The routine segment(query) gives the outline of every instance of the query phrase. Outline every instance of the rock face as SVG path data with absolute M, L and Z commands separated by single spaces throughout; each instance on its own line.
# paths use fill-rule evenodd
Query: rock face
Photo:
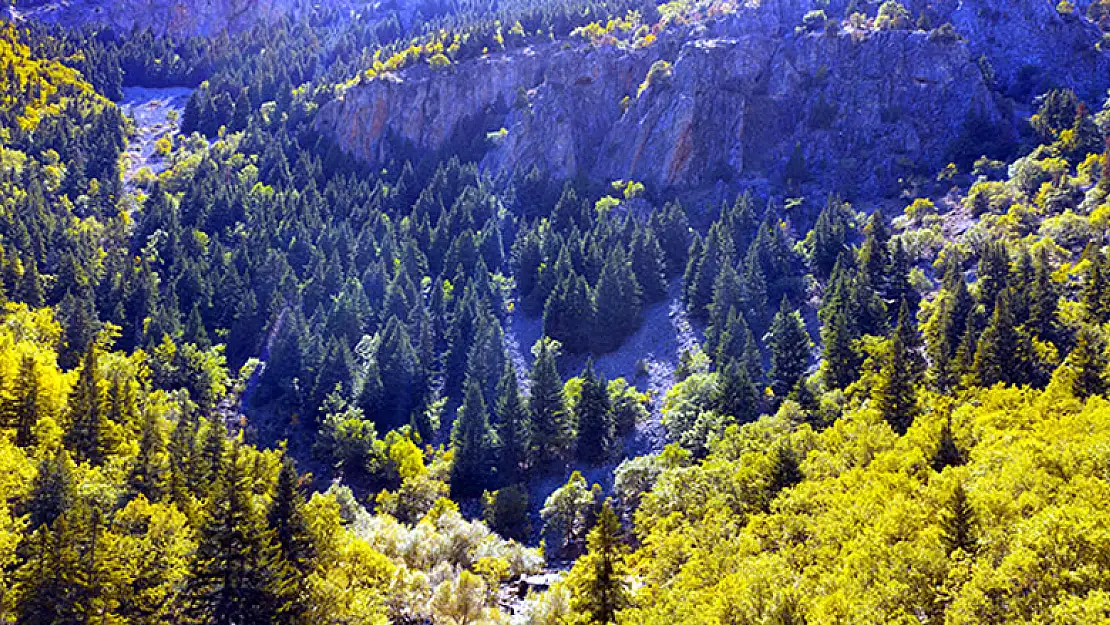
M 803 169 L 811 182 L 852 195 L 894 192 L 899 178 L 915 170 L 937 171 L 970 120 L 998 128 L 1009 128 L 1011 119 L 992 91 L 966 45 L 933 41 L 923 32 L 882 32 L 863 36 L 814 34 L 795 37 L 775 14 L 748 11 L 687 36 L 675 52 L 669 42 L 636 51 L 557 45 L 471 61 L 438 72 L 424 66 L 359 84 L 321 108 L 316 125 L 349 153 L 375 163 L 387 157 L 395 137 L 424 150 L 437 150 L 476 116 L 502 125 L 482 163 L 499 174 L 538 166 L 557 178 L 583 174 L 603 179 L 636 179 L 662 187 L 691 188 L 730 178 L 781 180 L 792 156 L 794 172 Z M 670 52 L 674 65 L 640 90 L 651 64 Z
M 106 25 L 122 32 L 129 31 L 135 26 L 141 29 L 152 28 L 155 32 L 175 35 L 199 35 L 210 36 L 225 31 L 235 32 L 248 29 L 258 24 L 274 23 L 285 15 L 308 9 L 309 4 L 303 0 L 113 0 L 57 0 L 46 2 L 17 2 L 15 8 L 9 10 L 14 17 L 28 18 L 69 27 L 77 27 L 88 24 Z

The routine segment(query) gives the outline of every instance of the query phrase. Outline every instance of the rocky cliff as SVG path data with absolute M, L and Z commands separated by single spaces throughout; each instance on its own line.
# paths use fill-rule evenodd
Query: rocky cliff
M 224 31 L 235 32 L 248 29 L 259 24 L 271 24 L 288 14 L 297 14 L 311 9 L 311 4 L 305 0 L 113 0 L 58 0 L 45 2 L 17 2 L 10 12 L 15 18 L 28 18 L 69 27 L 78 27 L 88 24 L 108 26 L 124 33 L 135 27 L 173 35 L 196 35 L 211 36 Z
M 973 120 L 980 127 L 1010 128 L 1010 116 L 992 92 L 976 60 L 964 43 L 933 41 L 922 31 L 796 35 L 774 14 L 747 11 L 678 38 L 644 50 L 627 51 L 560 44 L 465 62 L 439 72 L 423 66 L 355 86 L 320 109 L 317 126 L 349 153 L 371 161 L 383 159 L 396 137 L 426 151 L 440 149 L 462 125 L 478 116 L 499 121 L 504 131 L 495 134 L 482 164 L 492 171 L 502 172 L 539 166 L 559 178 L 584 173 L 603 179 L 637 179 L 662 187 L 690 188 L 734 177 L 782 181 L 788 160 L 812 182 L 849 193 L 879 194 L 895 191 L 898 179 L 913 171 L 934 171 L 946 164 L 950 149 Z M 674 61 L 641 90 L 652 63 L 668 55 Z

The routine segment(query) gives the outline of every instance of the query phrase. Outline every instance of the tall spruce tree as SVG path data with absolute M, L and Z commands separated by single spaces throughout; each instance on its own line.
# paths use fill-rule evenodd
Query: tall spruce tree
M 793 395 L 803 379 L 809 365 L 810 353 L 810 339 L 800 314 L 790 306 L 789 300 L 784 296 L 780 304 L 780 308 L 773 319 L 769 333 L 769 339 L 771 351 L 771 369 L 769 374 L 772 389 L 777 400 L 781 401 Z
M 613 415 L 605 381 L 594 372 L 593 360 L 589 360 L 582 375 L 582 384 L 580 396 L 574 406 L 574 417 L 577 424 L 577 456 L 583 463 L 601 463 L 607 458 L 614 443 L 614 430 Z
M 541 339 L 534 349 L 535 359 L 531 373 L 528 404 L 533 424 L 533 435 L 531 443 L 533 464 L 537 469 L 544 471 L 552 469 L 554 464 L 569 459 L 569 452 L 574 436 L 574 429 L 566 409 L 563 393 L 563 384 L 556 365 L 557 347 L 546 339 Z
M 454 452 L 454 461 L 451 472 L 451 481 L 452 493 L 458 497 L 467 497 L 476 496 L 493 485 L 493 460 L 492 453 L 496 443 L 496 436 L 489 422 L 487 407 L 478 381 L 471 378 L 465 384 L 465 396 L 452 429 L 451 441 Z
M 903 300 L 901 304 L 897 325 L 891 337 L 874 391 L 875 405 L 897 434 L 904 434 L 912 423 L 917 414 L 917 390 L 924 372 L 925 364 L 920 352 L 920 342 L 916 326 L 909 312 L 909 304 Z
M 519 482 L 528 463 L 532 424 L 528 409 L 521 395 L 516 371 L 511 363 L 506 363 L 503 375 L 498 386 L 498 399 L 495 410 L 498 439 L 500 445 L 498 451 L 498 478 L 504 484 L 511 484 Z

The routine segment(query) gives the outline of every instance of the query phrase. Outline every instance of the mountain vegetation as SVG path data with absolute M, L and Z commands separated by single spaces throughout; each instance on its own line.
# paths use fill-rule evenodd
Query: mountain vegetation
M 95 20 L 73 29 L 23 19 L 19 2 L 0 30 L 0 623 L 452 624 L 767 623 L 1089 623 L 1110 620 L 1110 249 L 1110 82 L 1079 63 L 1104 63 L 1110 4 L 1014 0 L 1054 27 L 1022 37 L 1087 37 L 1077 64 L 1049 85 L 1050 63 L 1030 53 L 1017 72 L 965 14 L 918 2 L 516 1 L 383 3 L 376 12 L 349 2 L 293 12 L 255 28 L 183 35 L 139 27 L 123 33 Z M 874 176 L 906 171 L 894 193 L 827 185 L 830 123 L 855 102 L 811 98 L 805 137 L 761 179 L 729 159 L 694 186 L 555 171 L 537 161 L 509 172 L 490 166 L 491 149 L 516 137 L 484 109 L 466 117 L 434 150 L 391 135 L 375 160 L 348 153 L 317 122 L 321 110 L 366 84 L 421 85 L 430 92 L 462 63 L 515 63 L 557 49 L 626 58 L 638 74 L 593 76 L 628 91 L 619 122 L 688 128 L 662 100 L 694 62 L 682 50 L 714 53 L 741 20 L 792 21 L 776 37 L 856 50 L 956 47 L 964 61 L 975 50 L 975 81 L 1010 118 L 972 119 L 952 131 L 942 170 L 898 162 Z M 149 130 L 119 102 L 171 87 L 191 93 L 154 150 L 142 151 Z M 547 95 L 523 90 L 499 108 L 513 124 L 538 123 Z M 893 67 L 874 69 L 925 89 L 969 84 L 963 76 L 903 76 Z M 909 132 L 899 121 L 926 112 L 884 109 L 874 134 Z M 967 0 L 999 27 L 1012 24 L 1020 9 Z M 137 152 L 148 166 L 128 174 L 123 162 Z M 598 145 L 595 127 L 564 127 Z M 387 121 L 371 109 L 361 123 L 381 129 Z M 810 87 L 834 80 L 817 74 L 796 79 Z M 678 133 L 675 155 L 695 139 Z

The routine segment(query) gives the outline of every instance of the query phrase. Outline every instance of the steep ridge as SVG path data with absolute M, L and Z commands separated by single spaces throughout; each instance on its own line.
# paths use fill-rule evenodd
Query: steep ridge
M 679 48 L 668 39 L 646 49 L 629 50 L 559 43 L 465 62 L 441 70 L 419 67 L 357 84 L 321 108 L 316 125 L 349 153 L 372 162 L 385 158 L 399 139 L 421 149 L 439 150 L 467 120 L 486 119 L 486 128 L 504 128 L 492 135 L 484 166 L 497 173 L 539 167 L 558 177 L 586 174 L 605 179 L 635 178 L 664 187 L 688 188 L 735 176 L 782 181 L 789 160 L 801 158 L 814 181 L 852 193 L 888 193 L 910 170 L 942 167 L 951 147 L 971 121 L 1005 132 L 1013 125 L 1005 103 L 995 96 L 966 44 L 933 38 L 923 31 L 850 32 L 793 36 L 776 12 L 744 11 L 695 30 Z M 671 65 L 657 64 L 651 81 L 645 80 L 654 62 L 671 58 Z

